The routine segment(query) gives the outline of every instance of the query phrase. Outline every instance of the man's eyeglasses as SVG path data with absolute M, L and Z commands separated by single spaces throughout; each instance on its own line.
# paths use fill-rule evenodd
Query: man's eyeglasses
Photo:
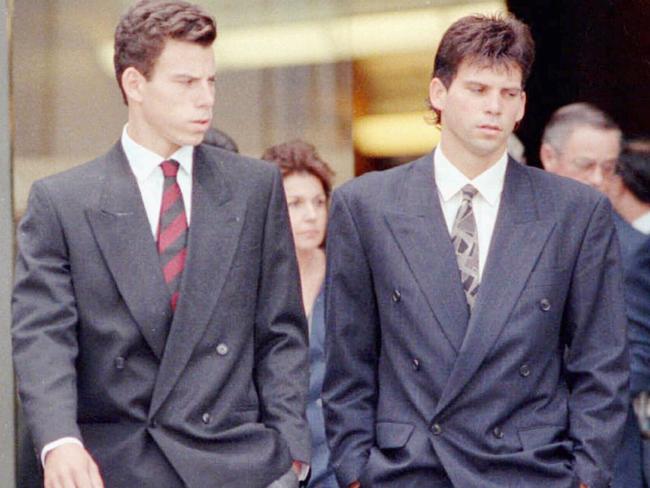
M 598 161 L 593 159 L 585 158 L 579 158 L 571 161 L 571 162 L 576 168 L 582 172 L 586 173 L 590 173 L 596 170 L 597 167 L 599 167 L 603 175 L 608 177 L 613 175 L 615 173 L 617 165 L 617 160 L 615 159 L 608 160 L 602 161 Z

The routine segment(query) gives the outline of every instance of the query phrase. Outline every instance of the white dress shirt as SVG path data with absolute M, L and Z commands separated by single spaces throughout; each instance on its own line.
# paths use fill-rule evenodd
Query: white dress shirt
M 125 125 L 122 132 L 121 143 L 132 171 L 136 178 L 153 236 L 156 240 L 162 197 L 164 177 L 160 164 L 168 159 L 173 159 L 180 163 L 177 178 L 182 193 L 188 225 L 190 224 L 192 185 L 193 146 L 182 146 L 168 158 L 163 157 L 138 144 L 129 136 Z M 41 460 L 44 465 L 46 455 L 55 448 L 68 443 L 83 445 L 79 439 L 71 437 L 63 437 L 45 445 L 41 453 Z
M 647 212 L 641 216 L 633 221 L 632 224 L 633 227 L 640 232 L 646 235 L 650 235 L 650 212 Z
M 194 147 L 187 145 L 180 148 L 167 159 L 136 143 L 128 134 L 128 127 L 126 124 L 122 133 L 121 143 L 132 171 L 136 178 L 153 235 L 157 238 L 157 233 L 162 196 L 164 177 L 160 164 L 164 161 L 170 159 L 176 160 L 180 164 L 177 176 L 177 180 L 181 190 L 187 219 L 189 226 L 191 213 L 193 151 Z
M 474 214 L 477 226 L 479 253 L 479 280 L 482 275 L 487 258 L 501 199 L 508 159 L 506 151 L 496 163 L 472 180 L 468 179 L 464 174 L 453 165 L 444 154 L 439 145 L 434 152 L 434 170 L 435 180 L 441 205 L 448 231 L 451 235 L 453 224 L 462 201 L 461 189 L 468 183 L 474 186 L 478 191 L 472 201 Z

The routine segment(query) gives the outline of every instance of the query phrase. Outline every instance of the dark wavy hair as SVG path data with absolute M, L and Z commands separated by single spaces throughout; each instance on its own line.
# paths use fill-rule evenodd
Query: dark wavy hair
M 301 140 L 295 140 L 270 147 L 264 151 L 261 159 L 271 162 L 279 166 L 283 177 L 286 177 L 292 174 L 306 173 L 314 176 L 321 182 L 328 201 L 331 194 L 334 173 L 328 164 L 320 158 L 314 146 Z
M 488 66 L 503 66 L 507 68 L 513 65 L 520 68 L 522 75 L 522 89 L 529 77 L 535 57 L 535 46 L 530 30 L 527 25 L 510 14 L 506 15 L 472 15 L 461 18 L 452 24 L 442 37 L 436 54 L 431 78 L 438 78 L 448 89 L 457 73 L 459 67 L 463 61 L 474 62 Z M 429 104 L 431 108 L 440 120 L 440 112 Z
M 616 172 L 622 179 L 624 184 L 634 195 L 639 200 L 645 203 L 650 203 L 650 138 L 627 141 L 624 145 L 617 163 Z
M 165 42 L 169 39 L 194 43 L 207 47 L 212 45 L 217 35 L 216 23 L 213 17 L 199 6 L 180 0 L 140 0 L 126 11 L 117 25 L 114 40 L 114 61 L 115 75 L 125 103 L 128 103 L 121 81 L 122 75 L 127 68 L 134 66 L 146 79 L 150 79 L 154 65 L 163 50 Z

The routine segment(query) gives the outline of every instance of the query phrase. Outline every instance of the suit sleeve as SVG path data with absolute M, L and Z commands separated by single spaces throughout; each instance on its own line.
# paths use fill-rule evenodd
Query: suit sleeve
M 591 488 L 606 488 L 609 484 L 611 472 L 622 435 L 628 408 L 629 363 L 626 332 L 626 324 L 619 250 L 611 215 L 611 207 L 606 199 L 601 198 L 595 208 L 586 231 L 574 270 L 567 306 L 567 316 L 568 350 L 566 358 L 566 367 L 569 383 L 570 434 L 574 442 L 575 471 L 579 479 Z
M 338 191 L 333 196 L 328 229 L 327 249 L 326 300 L 326 370 L 323 391 L 323 397 L 327 436 L 331 450 L 332 465 L 342 487 L 360 478 L 375 440 L 374 428 L 376 412 L 379 327 L 372 276 L 369 264 L 354 217 L 342 193 Z
M 311 447 L 309 430 L 305 414 L 309 380 L 307 325 L 302 304 L 298 269 L 280 172 L 275 171 L 268 204 L 264 232 L 262 255 L 262 268 L 257 301 L 255 340 L 255 378 L 262 406 L 262 422 L 268 427 L 276 429 L 287 443 L 294 460 L 309 463 Z
M 62 228 L 54 207 L 44 185 L 37 183 L 32 187 L 26 212 L 18 228 L 17 239 L 18 249 L 12 307 L 13 320 L 12 329 L 13 357 L 19 393 L 29 430 L 33 437 L 36 450 L 40 453 L 45 445 L 55 440 L 66 437 L 82 438 L 76 421 L 77 413 L 77 398 L 75 361 L 78 353 L 77 334 L 77 313 L 73 284 L 71 280 L 67 246 Z

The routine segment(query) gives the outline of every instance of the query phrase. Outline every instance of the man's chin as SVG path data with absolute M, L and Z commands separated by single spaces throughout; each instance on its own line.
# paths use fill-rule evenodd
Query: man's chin
M 484 157 L 490 157 L 496 154 L 502 154 L 506 150 L 507 144 L 502 141 L 497 141 L 499 142 L 493 140 L 487 141 L 484 140 L 474 145 L 477 155 Z
M 182 141 L 180 141 L 180 145 L 187 145 L 194 146 L 198 145 L 202 143 L 205 137 L 206 131 L 201 131 L 184 137 Z

